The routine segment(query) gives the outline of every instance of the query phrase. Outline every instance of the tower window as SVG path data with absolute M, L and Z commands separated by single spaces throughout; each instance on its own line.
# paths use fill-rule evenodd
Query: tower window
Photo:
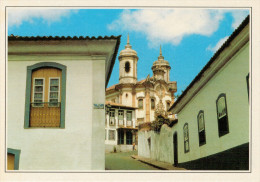
M 127 72 L 127 74 L 130 70 L 130 63 L 127 61 L 125 64 L 125 72 Z

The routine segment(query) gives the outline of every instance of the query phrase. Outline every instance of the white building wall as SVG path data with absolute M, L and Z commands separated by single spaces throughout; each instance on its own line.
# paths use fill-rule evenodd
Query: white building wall
M 26 73 L 27 67 L 39 62 L 31 61 L 8 61 L 7 104 L 8 111 L 7 116 L 7 147 L 21 150 L 19 170 L 77 170 L 100 169 L 104 169 L 104 141 L 100 146 L 99 142 L 104 139 L 104 124 L 105 116 L 104 109 L 97 110 L 93 110 L 93 103 L 104 103 L 105 99 L 105 61 L 100 60 L 96 61 L 87 60 L 83 61 L 58 61 L 54 61 L 67 66 L 66 84 L 65 129 L 55 128 L 34 128 L 24 129 L 25 96 L 26 84 Z M 97 69 L 100 69 L 97 74 Z M 93 162 L 95 159 L 95 165 Z
M 249 47 L 248 44 L 240 50 L 225 67 L 217 73 L 208 83 L 186 106 L 178 115 L 178 122 L 179 128 L 177 128 L 178 132 L 179 158 L 180 162 L 184 162 L 220 152 L 239 145 L 249 142 L 249 107 L 247 87 L 246 77 L 249 72 Z M 216 109 L 216 101 L 220 93 L 225 93 L 226 97 L 229 128 L 229 133 L 221 137 L 218 136 L 218 125 Z M 206 144 L 200 147 L 199 146 L 198 135 L 197 116 L 200 110 L 204 110 L 205 127 L 206 137 Z M 189 126 L 190 152 L 184 154 L 183 129 L 183 125 L 187 122 Z
M 153 159 L 173 163 L 174 159 L 173 154 L 173 134 L 177 131 L 178 141 L 178 162 L 181 163 L 197 159 L 217 153 L 249 142 L 249 106 L 246 77 L 249 72 L 249 46 L 247 43 L 212 79 L 200 90 L 178 114 L 178 123 L 170 129 L 166 126 L 162 127 L 160 135 L 155 133 L 152 131 L 148 132 L 140 131 L 138 133 L 138 138 L 139 146 L 138 155 L 145 157 L 150 157 Z M 225 93 L 226 97 L 229 128 L 229 133 L 221 137 L 218 134 L 218 125 L 216 109 L 216 101 L 220 93 Z M 206 145 L 199 146 L 197 116 L 200 110 L 204 110 L 206 141 Z M 185 123 L 188 123 L 189 133 L 189 144 L 190 150 L 188 153 L 184 153 L 184 142 L 183 127 Z M 147 139 L 151 136 L 151 154 L 148 147 L 148 143 Z
M 132 106 L 132 92 L 128 90 L 123 90 L 122 99 L 122 104 L 128 106 Z

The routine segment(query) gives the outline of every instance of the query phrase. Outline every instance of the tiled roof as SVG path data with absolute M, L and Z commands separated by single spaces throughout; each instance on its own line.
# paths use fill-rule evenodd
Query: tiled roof
M 114 88 L 119 84 L 114 84 L 116 85 L 113 85 L 107 88 L 106 91 L 112 90 L 116 89 Z
M 112 102 L 110 101 L 106 101 L 106 105 L 116 106 L 119 107 L 128 108 L 137 109 L 137 107 L 134 107 L 121 104 Z
M 116 86 L 120 85 L 118 84 L 114 84 L 116 85 L 113 85 L 107 88 L 106 91 L 115 90 Z M 135 84 L 141 84 L 145 82 L 147 80 L 145 79 L 139 81 Z
M 145 82 L 147 80 L 145 79 L 138 81 L 137 84 L 141 84 Z
M 201 77 L 206 70 L 210 68 L 211 65 L 224 50 L 224 49 L 228 47 L 229 45 L 235 38 L 243 29 L 245 26 L 249 24 L 249 14 L 245 19 L 240 25 L 230 36 L 226 41 L 213 56 L 210 60 L 205 66 L 193 80 L 184 91 L 171 107 L 168 109 L 170 110 L 176 106 L 182 99 L 187 93 L 190 88 L 198 81 L 199 81 Z
M 107 40 L 120 39 L 121 37 L 121 35 L 117 36 L 103 36 L 105 37 L 100 36 L 96 37 L 92 36 L 93 37 L 85 36 L 78 36 L 80 37 L 75 36 L 71 37 L 71 36 L 64 37 L 66 36 L 35 36 L 37 37 L 31 36 L 16 36 L 12 34 L 11 35 L 7 37 L 9 41 L 14 40 L 24 40 L 22 41 L 29 40 L 35 40 L 33 41 L 42 40 Z

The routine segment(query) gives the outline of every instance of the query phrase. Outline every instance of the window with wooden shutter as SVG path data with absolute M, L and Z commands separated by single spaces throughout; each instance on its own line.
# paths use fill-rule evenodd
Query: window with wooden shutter
M 30 127 L 60 127 L 60 116 L 61 112 L 60 103 L 60 92 L 61 84 L 60 86 L 61 76 L 61 70 L 54 68 L 42 68 L 32 72 L 32 89 L 30 113 Z

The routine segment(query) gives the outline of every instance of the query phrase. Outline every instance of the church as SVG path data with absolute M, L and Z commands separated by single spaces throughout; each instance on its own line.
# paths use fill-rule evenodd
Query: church
M 127 40 L 127 44 L 125 45 L 125 49 L 120 52 L 119 57 L 119 83 L 112 86 L 106 89 L 106 101 L 113 105 L 113 103 L 119 104 L 125 108 L 129 107 L 136 108 L 135 113 L 133 119 L 135 122 L 135 127 L 139 127 L 137 126 L 144 123 L 149 123 L 154 121 L 156 116 L 161 115 L 170 118 L 174 118 L 173 114 L 167 111 L 174 102 L 174 94 L 177 90 L 177 85 L 176 81 L 170 81 L 170 73 L 171 67 L 168 61 L 163 58 L 161 46 L 158 58 L 153 64 L 151 68 L 153 72 L 153 76 L 147 76 L 147 78 L 139 81 L 137 79 L 137 63 L 139 59 L 136 51 L 132 49 L 129 39 L 129 34 Z M 120 128 L 116 128 L 116 132 L 112 132 L 117 136 L 111 138 L 118 138 L 117 144 L 122 144 L 118 132 Z M 128 131 L 125 130 L 124 132 L 120 132 L 120 136 L 124 137 Z M 118 116 L 119 114 L 116 109 L 113 115 Z M 137 144 L 137 134 L 133 141 Z M 115 123 L 120 122 L 116 118 Z M 109 126 L 107 126 L 105 130 L 109 130 Z

